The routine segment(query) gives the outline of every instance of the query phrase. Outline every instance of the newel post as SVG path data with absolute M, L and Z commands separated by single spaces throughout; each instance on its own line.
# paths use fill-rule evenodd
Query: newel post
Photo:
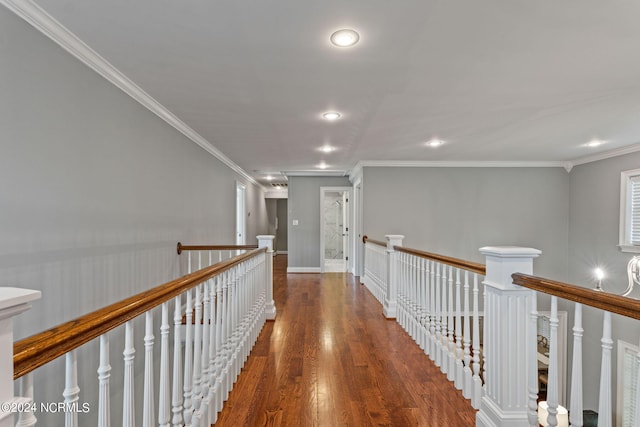
M 13 317 L 29 309 L 31 306 L 30 302 L 38 299 L 42 296 L 40 291 L 7 287 L 2 287 L 0 290 L 0 402 L 5 404 L 19 401 L 13 394 L 14 387 L 13 372 Z M 0 407 L 0 427 L 8 427 L 14 425 L 14 414 L 10 412 L 4 412 Z
M 397 282 L 399 278 L 398 271 L 398 261 L 397 263 L 398 252 L 394 250 L 394 246 L 402 246 L 402 242 L 405 236 L 403 235 L 385 235 L 387 242 L 387 247 L 386 251 L 387 257 L 386 297 L 384 301 L 383 312 L 385 318 L 390 319 L 396 318 L 397 312 L 397 298 L 398 284 Z
M 533 259 L 540 255 L 541 251 L 531 248 L 505 247 L 483 247 L 479 251 L 486 256 L 484 323 L 484 391 L 476 421 L 476 426 L 497 427 L 510 427 L 529 426 L 527 415 L 528 411 L 528 359 L 537 355 L 528 353 L 530 335 L 529 320 L 533 291 L 513 284 L 511 275 L 517 272 L 531 275 L 533 268 Z
M 276 310 L 273 295 L 273 243 L 275 236 L 271 235 L 258 235 L 258 248 L 267 247 L 266 266 L 266 287 L 267 291 L 266 300 L 266 316 L 268 320 L 274 320 L 276 316 Z

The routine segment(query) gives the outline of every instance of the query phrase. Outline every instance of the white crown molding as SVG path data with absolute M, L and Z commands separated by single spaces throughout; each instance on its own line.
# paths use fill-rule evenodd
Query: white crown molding
M 388 161 L 366 160 L 362 160 L 355 166 L 368 167 L 374 166 L 385 167 L 503 167 L 507 168 L 512 167 L 565 167 L 565 162 L 559 161 L 415 161 L 411 160 L 403 161 Z
M 568 162 L 556 161 L 414 161 L 410 160 L 406 161 L 363 160 L 361 160 L 353 167 L 349 173 L 350 179 L 354 179 L 361 175 L 363 167 L 437 167 L 460 168 L 466 167 L 469 168 L 519 168 L 528 167 L 532 168 L 553 167 L 561 167 L 570 170 L 571 166 Z
M 575 159 L 570 162 L 573 166 L 589 163 L 614 157 L 632 153 L 640 151 L 640 143 L 633 145 L 611 150 L 605 152 L 599 153 L 593 155 L 582 157 Z
M 82 62 L 184 135 L 248 181 L 263 188 L 256 180 L 199 134 L 152 97 L 106 60 L 39 6 L 30 0 L 0 0 L 0 3 Z
M 347 171 L 341 170 L 301 170 L 299 171 L 285 171 L 281 172 L 287 177 L 294 176 L 301 176 L 314 177 L 312 176 L 321 177 L 333 176 L 340 177 L 346 176 L 348 175 Z

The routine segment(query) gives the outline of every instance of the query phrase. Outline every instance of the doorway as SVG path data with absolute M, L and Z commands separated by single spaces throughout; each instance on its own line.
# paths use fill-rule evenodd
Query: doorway
M 246 234 L 246 186 L 236 181 L 236 245 L 245 245 L 246 243 L 245 232 Z
M 351 191 L 351 187 L 321 187 L 321 210 L 320 214 L 321 220 L 321 240 L 320 250 L 321 258 L 320 262 L 321 268 L 321 272 L 346 272 L 351 271 L 352 258 L 351 254 L 350 233 L 351 212 L 350 205 Z

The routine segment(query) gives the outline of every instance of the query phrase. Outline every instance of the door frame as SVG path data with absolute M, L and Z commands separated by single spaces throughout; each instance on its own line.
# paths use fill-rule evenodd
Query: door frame
M 246 236 L 247 222 L 246 207 L 247 203 L 246 198 L 246 185 L 240 182 L 236 181 L 236 189 L 235 193 L 236 201 L 236 226 L 235 245 L 246 245 Z
M 354 232 L 352 231 L 353 217 L 352 201 L 353 187 L 347 186 L 341 186 L 337 187 L 331 186 L 324 187 L 320 187 L 320 268 L 320 272 L 324 274 L 324 252 L 325 248 L 324 227 L 324 204 L 325 194 L 329 192 L 346 192 L 349 201 L 344 209 L 347 210 L 346 218 L 348 218 L 348 224 L 344 225 L 348 230 L 347 241 L 347 248 L 343 248 L 343 252 L 347 258 L 346 264 L 345 268 L 346 272 L 353 272 L 353 262 L 354 258 L 353 254 L 354 246 L 353 241 Z

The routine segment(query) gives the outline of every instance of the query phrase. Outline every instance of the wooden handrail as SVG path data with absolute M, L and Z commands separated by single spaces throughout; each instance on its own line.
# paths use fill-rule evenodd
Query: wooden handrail
M 205 281 L 229 269 L 243 261 L 267 250 L 263 247 L 237 256 L 197 271 L 120 301 L 47 330 L 14 343 L 14 380 L 59 357 L 74 349 L 177 296 Z
M 240 250 L 255 249 L 259 246 L 255 245 L 184 245 L 179 242 L 177 244 L 177 253 L 180 254 L 184 251 L 189 250 Z
M 582 287 L 571 284 L 519 273 L 512 274 L 514 284 L 555 296 L 614 313 L 639 320 L 640 320 L 640 300 Z
M 363 243 L 366 244 L 366 243 L 370 243 L 385 247 L 387 246 L 387 243 L 383 241 L 376 240 L 368 238 L 368 236 L 364 235 L 363 238 Z
M 394 246 L 394 250 L 414 255 L 423 258 L 435 260 L 442 263 L 466 270 L 483 275 L 486 275 L 486 265 L 438 254 L 423 251 L 399 246 Z

